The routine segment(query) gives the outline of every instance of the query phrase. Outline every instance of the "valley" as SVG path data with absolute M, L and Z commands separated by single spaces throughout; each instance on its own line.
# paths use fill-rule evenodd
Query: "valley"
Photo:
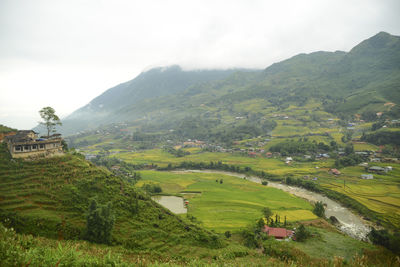
M 0 125 L 0 177 L 0 260 L 10 265 L 38 265 L 45 259 L 47 265 L 133 266 L 399 266 L 400 240 L 400 37 L 381 32 L 357 44 L 348 52 L 316 52 L 294 56 L 263 69 L 187 70 L 176 65 L 145 70 L 133 79 L 107 90 L 87 104 L 51 126 L 63 135 L 63 143 L 57 144 L 60 154 L 20 159 L 14 155 L 38 150 L 37 144 L 51 138 L 49 126 L 47 135 L 23 141 L 6 136 L 19 136 L 17 130 Z

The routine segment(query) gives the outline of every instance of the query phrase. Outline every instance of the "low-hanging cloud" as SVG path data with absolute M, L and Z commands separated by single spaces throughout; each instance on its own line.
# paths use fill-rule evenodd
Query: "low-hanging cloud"
M 400 8 L 400 2 L 395 0 L 381 1 L 316 1 L 256 1 L 177 1 L 119 1 L 79 0 L 63 1 L 41 0 L 36 1 L 22 0 L 2 0 L 0 4 L 0 90 L 2 94 L 0 101 L 1 112 L 15 115 L 15 123 L 6 122 L 12 126 L 26 128 L 35 125 L 36 121 L 29 125 L 25 122 L 19 124 L 17 116 L 38 116 L 37 112 L 42 106 L 52 105 L 60 114 L 67 114 L 85 104 L 105 90 L 119 83 L 133 78 L 148 66 L 179 64 L 186 69 L 243 67 L 250 68 L 265 68 L 273 63 L 303 52 L 307 53 L 319 50 L 333 51 L 338 50 L 347 51 L 361 41 L 383 30 L 396 35 L 400 34 L 400 19 L 397 12 Z

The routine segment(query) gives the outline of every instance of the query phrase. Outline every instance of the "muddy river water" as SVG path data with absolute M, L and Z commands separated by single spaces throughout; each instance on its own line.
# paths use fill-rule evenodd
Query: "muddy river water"
M 283 190 L 284 191 L 312 202 L 321 201 L 326 205 L 325 214 L 328 218 L 332 216 L 336 217 L 340 223 L 338 227 L 341 231 L 357 239 L 364 239 L 370 230 L 370 226 L 358 216 L 350 210 L 339 203 L 330 199 L 323 195 L 313 192 L 309 191 L 305 189 L 275 182 L 268 181 L 268 186 Z M 241 178 L 245 178 L 250 181 L 261 184 L 261 179 L 257 177 L 251 176 L 250 177 L 242 174 L 236 173 L 219 171 L 207 170 L 186 170 L 182 172 L 214 173 L 218 173 L 237 177 Z

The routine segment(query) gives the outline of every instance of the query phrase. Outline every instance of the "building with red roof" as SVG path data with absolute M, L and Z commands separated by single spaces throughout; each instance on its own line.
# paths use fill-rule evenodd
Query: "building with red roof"
M 284 228 L 276 228 L 270 227 L 266 225 L 265 224 L 263 231 L 264 232 L 271 236 L 275 237 L 277 239 L 284 239 L 290 237 L 292 237 L 294 233 L 294 231 L 288 230 Z
M 340 175 L 341 173 L 339 170 L 335 169 L 331 169 L 328 171 L 332 174 L 336 175 Z

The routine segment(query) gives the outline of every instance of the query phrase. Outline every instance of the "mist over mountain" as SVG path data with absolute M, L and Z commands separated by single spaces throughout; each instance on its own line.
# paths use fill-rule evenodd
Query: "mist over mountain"
M 99 96 L 93 99 L 90 103 L 74 112 L 63 120 L 64 127 L 62 127 L 61 131 L 68 134 L 73 132 L 97 127 L 102 124 L 127 120 L 138 119 L 137 115 L 132 113 L 128 114 L 121 112 L 124 108 L 128 108 L 146 100 L 156 98 L 161 98 L 168 95 L 173 95 L 188 89 L 195 84 L 204 84 L 225 78 L 237 70 L 232 69 L 228 70 L 204 70 L 184 71 L 177 65 L 166 67 L 159 67 L 143 72 L 134 79 L 109 89 Z
M 155 68 L 141 74 L 132 80 L 114 87 L 95 98 L 87 105 L 77 110 L 63 120 L 62 132 L 66 135 L 117 122 L 156 123 L 175 122 L 190 116 L 202 116 L 207 113 L 213 113 L 215 117 L 227 115 L 233 116 L 246 112 L 237 108 L 232 111 L 232 106 L 254 99 L 263 99 L 267 106 L 283 109 L 290 104 L 302 105 L 312 98 L 320 101 L 324 109 L 339 116 L 349 116 L 369 110 L 378 111 L 387 101 L 400 105 L 400 37 L 381 32 L 376 35 L 363 41 L 348 52 L 339 51 L 333 52 L 325 52 L 321 51 L 308 54 L 300 54 L 278 63 L 273 64 L 264 70 L 207 70 L 185 71 L 178 66 Z M 251 112 L 256 113 L 260 111 L 256 107 Z

